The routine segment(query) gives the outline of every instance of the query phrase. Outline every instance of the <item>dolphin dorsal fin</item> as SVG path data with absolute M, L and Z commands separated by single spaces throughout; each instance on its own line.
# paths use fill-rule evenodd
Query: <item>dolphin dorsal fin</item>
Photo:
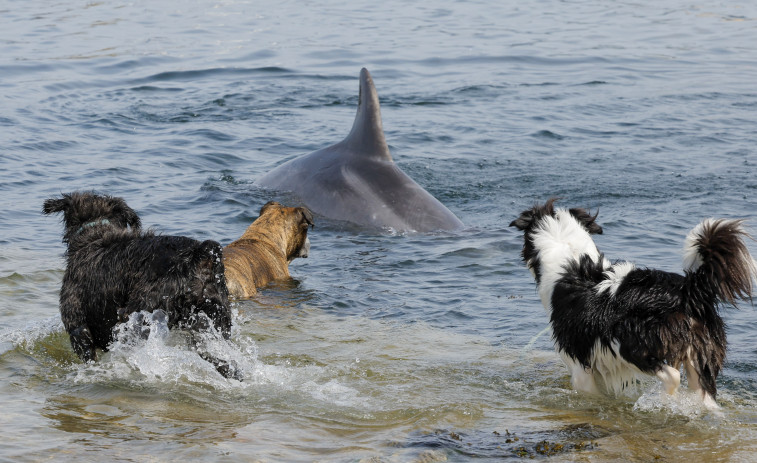
M 371 76 L 367 69 L 362 68 L 360 73 L 359 98 L 357 113 L 351 131 L 343 142 L 350 147 L 352 151 L 366 156 L 388 161 L 392 161 L 383 130 L 378 96 Z

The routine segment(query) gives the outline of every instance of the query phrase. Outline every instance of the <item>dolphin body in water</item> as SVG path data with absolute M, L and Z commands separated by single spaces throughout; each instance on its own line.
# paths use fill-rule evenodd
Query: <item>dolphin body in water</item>
M 346 221 L 369 227 L 388 228 L 402 232 L 426 232 L 440 230 L 457 230 L 463 228 L 463 223 L 447 208 L 402 171 L 394 162 L 388 148 L 382 126 L 378 96 L 369 72 L 364 67 L 360 74 L 359 99 L 357 113 L 350 133 L 339 143 L 293 159 L 275 168 L 256 181 L 257 185 L 281 191 L 292 191 L 314 212 L 329 218 Z

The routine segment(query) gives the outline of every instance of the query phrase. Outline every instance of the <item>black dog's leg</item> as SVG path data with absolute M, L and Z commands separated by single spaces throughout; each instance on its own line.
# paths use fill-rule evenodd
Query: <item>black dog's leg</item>
M 69 330 L 70 341 L 74 351 L 82 361 L 86 362 L 95 361 L 96 359 L 96 353 L 93 339 L 90 331 L 87 326 L 82 325 Z
M 117 309 L 117 313 L 118 321 L 119 323 L 123 323 L 127 321 L 134 310 L 134 309 L 131 308 L 127 306 L 123 307 L 121 307 Z
M 212 364 L 220 374 L 226 378 L 235 379 L 239 381 L 243 381 L 243 374 L 233 361 L 222 360 L 207 352 L 203 345 L 204 343 L 202 339 L 199 335 L 201 333 L 210 333 L 211 331 L 209 318 L 204 313 L 200 313 L 191 317 L 189 322 L 186 326 L 190 334 L 192 346 L 201 358 Z M 221 333 L 225 340 L 229 337 Z
M 202 359 L 212 364 L 221 375 L 229 379 L 235 379 L 241 382 L 243 379 L 243 375 L 240 369 L 236 366 L 235 362 L 229 362 L 218 358 L 210 354 L 198 350 L 198 353 Z

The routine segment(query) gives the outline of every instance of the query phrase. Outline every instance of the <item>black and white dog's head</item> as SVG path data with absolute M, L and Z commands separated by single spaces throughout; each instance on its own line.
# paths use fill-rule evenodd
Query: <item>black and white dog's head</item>
M 92 192 L 75 192 L 64 194 L 58 198 L 50 198 L 43 203 L 43 211 L 46 215 L 62 212 L 64 225 L 63 242 L 70 244 L 72 240 L 93 228 L 104 226 L 110 226 L 119 229 L 131 229 L 137 231 L 141 229 L 141 220 L 137 214 L 122 198 L 96 194 Z
M 577 259 L 581 254 L 600 255 L 590 235 L 603 233 L 602 227 L 596 223 L 597 214 L 592 215 L 582 208 L 561 209 L 554 206 L 558 198 L 551 198 L 546 203 L 534 206 L 522 212 L 518 218 L 508 225 L 524 232 L 524 244 L 521 255 L 524 261 L 532 272 L 539 284 L 545 275 L 544 263 L 552 263 L 558 265 L 552 272 L 561 272 L 560 266 L 564 265 L 568 259 Z

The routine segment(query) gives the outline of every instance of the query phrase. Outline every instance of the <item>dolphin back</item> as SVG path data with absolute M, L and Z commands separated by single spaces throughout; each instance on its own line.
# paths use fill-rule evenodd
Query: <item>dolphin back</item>
M 291 160 L 275 168 L 256 181 L 257 185 L 281 191 L 292 191 L 315 213 L 331 218 L 376 228 L 390 228 L 396 231 L 428 232 L 438 230 L 455 230 L 463 228 L 463 224 L 451 211 L 408 176 L 394 163 L 387 145 L 382 126 L 379 101 L 372 78 L 364 67 L 360 75 L 360 93 L 357 113 L 351 130 L 345 139 L 336 144 Z

